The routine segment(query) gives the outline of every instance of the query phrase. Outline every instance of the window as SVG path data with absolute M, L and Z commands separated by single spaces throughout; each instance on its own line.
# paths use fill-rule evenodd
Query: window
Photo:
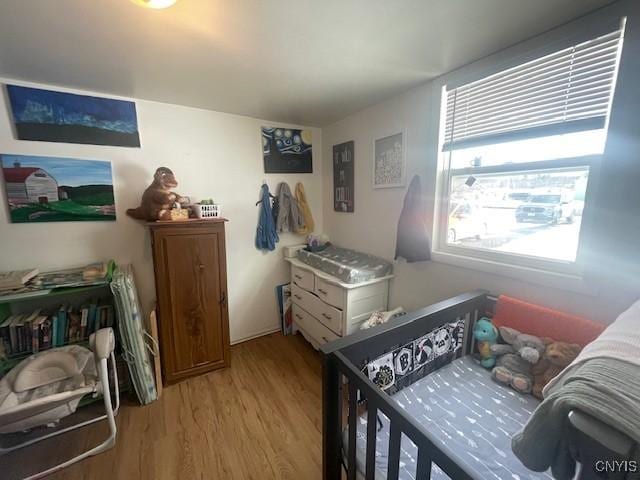
M 553 271 L 576 272 L 582 222 L 590 173 L 602 156 L 606 140 L 606 128 L 615 82 L 623 34 L 623 28 L 464 85 L 443 90 L 443 117 L 441 121 L 441 159 L 436 251 Z

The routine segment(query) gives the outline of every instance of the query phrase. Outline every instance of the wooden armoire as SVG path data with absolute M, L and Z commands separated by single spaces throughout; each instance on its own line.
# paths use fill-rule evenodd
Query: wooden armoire
M 215 369 L 226 367 L 230 365 L 226 269 L 225 230 L 225 218 L 204 220 L 192 220 L 150 223 L 154 264 L 163 382 L 168 384 Z

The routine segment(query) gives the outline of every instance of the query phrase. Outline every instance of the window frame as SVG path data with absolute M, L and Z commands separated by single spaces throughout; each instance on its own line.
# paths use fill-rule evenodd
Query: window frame
M 594 211 L 597 207 L 594 202 L 599 185 L 599 178 L 609 137 L 607 137 L 604 150 L 601 154 L 495 166 L 449 169 L 450 151 L 443 151 L 446 113 L 446 91 L 467 84 L 580 42 L 594 38 L 620 26 L 626 19 L 618 9 L 609 9 L 609 13 L 593 14 L 489 56 L 435 79 L 432 83 L 430 126 L 432 134 L 429 138 L 430 149 L 436 156 L 437 162 L 434 198 L 433 245 L 432 259 L 438 262 L 513 278 L 530 283 L 534 283 L 590 295 L 597 294 L 590 279 L 585 277 L 584 251 L 590 248 L 594 227 Z M 545 169 L 551 168 L 585 167 L 589 169 L 588 181 L 576 258 L 573 262 L 447 244 L 447 227 L 450 198 L 449 191 L 452 174 L 479 172 L 488 173 L 492 170 L 520 172 Z M 619 79 L 621 48 L 618 52 L 618 59 L 608 115 L 604 127 L 607 132 L 612 110 L 612 106 Z
M 601 163 L 602 154 L 573 157 L 522 163 L 513 163 L 480 167 L 448 168 L 449 159 L 445 158 L 443 162 L 445 166 L 442 173 L 440 195 L 435 199 L 441 213 L 436 216 L 437 229 L 435 235 L 436 252 L 466 257 L 473 257 L 481 260 L 553 272 L 576 277 L 582 275 L 582 268 L 579 261 L 582 242 L 578 240 L 578 248 L 575 261 L 568 261 L 530 255 L 507 252 L 499 252 L 487 249 L 448 244 L 446 232 L 448 231 L 449 210 L 451 202 L 450 187 L 452 178 L 459 176 L 474 176 L 486 174 L 504 175 L 525 173 L 571 171 L 578 169 L 589 169 L 589 174 L 584 209 L 587 213 L 589 192 L 594 168 Z M 450 157 L 452 152 L 441 152 L 442 157 Z M 580 237 L 584 231 L 581 224 Z

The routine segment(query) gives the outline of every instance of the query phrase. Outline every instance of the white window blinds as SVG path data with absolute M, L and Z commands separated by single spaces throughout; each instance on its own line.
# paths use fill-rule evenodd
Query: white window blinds
M 445 134 L 443 150 L 448 150 L 518 139 L 588 130 L 604 127 L 614 85 L 619 50 L 622 39 L 622 29 L 610 33 L 448 91 L 447 96 Z

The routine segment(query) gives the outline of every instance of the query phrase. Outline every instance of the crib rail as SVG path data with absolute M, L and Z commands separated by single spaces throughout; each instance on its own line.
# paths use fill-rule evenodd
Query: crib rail
M 378 412 L 383 413 L 390 421 L 387 480 L 398 480 L 402 434 L 408 437 L 418 448 L 416 478 L 429 479 L 433 461 L 453 479 L 472 479 L 471 473 L 453 461 L 438 447 L 430 433 L 402 409 L 360 370 L 366 361 L 420 336 L 448 322 L 464 317 L 467 321 L 464 354 L 469 353 L 472 347 L 472 339 L 470 333 L 472 323 L 487 310 L 487 292 L 480 290 L 460 295 L 412 313 L 386 324 L 345 337 L 322 347 L 323 361 L 323 479 L 328 480 L 337 480 L 341 478 L 342 452 L 342 433 L 345 414 L 348 427 L 348 437 L 346 459 L 347 480 L 353 480 L 357 477 L 356 454 L 357 409 L 359 401 L 366 403 L 367 415 L 365 478 L 371 480 L 375 479 L 375 454 Z

